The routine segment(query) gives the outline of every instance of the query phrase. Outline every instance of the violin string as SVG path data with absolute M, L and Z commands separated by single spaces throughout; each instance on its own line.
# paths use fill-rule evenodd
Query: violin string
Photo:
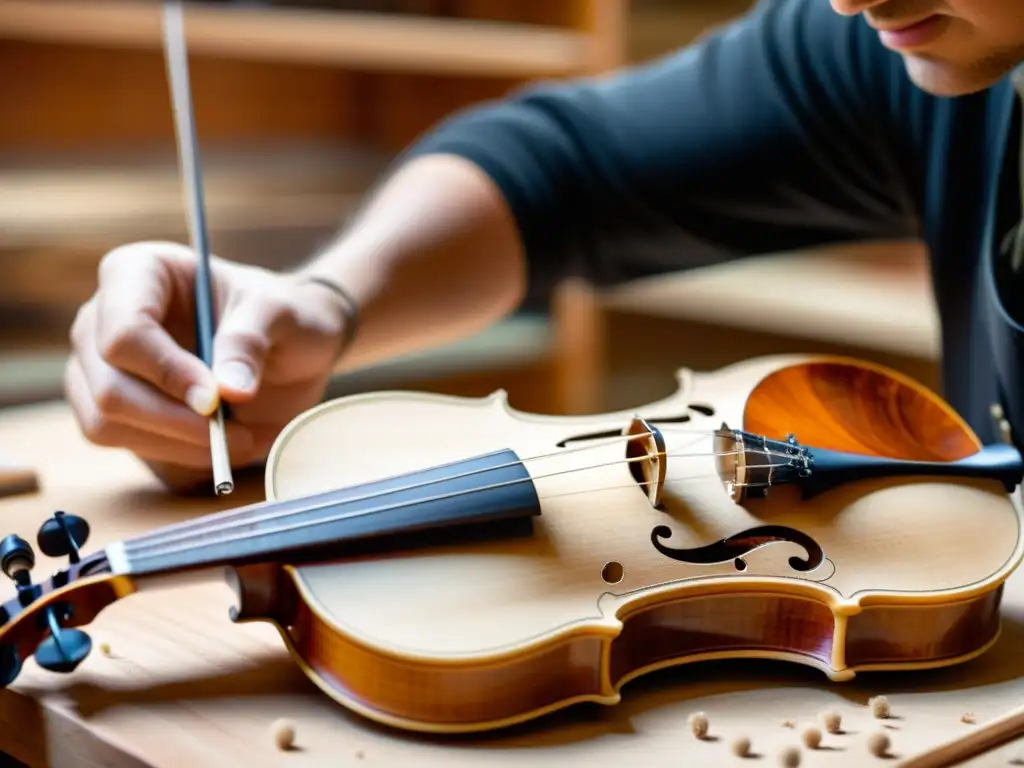
M 166 542 L 158 542 L 154 545 L 136 539 L 131 549 L 125 541 L 125 553 L 130 564 L 142 566 L 149 559 L 198 550 L 224 543 L 233 543 L 305 529 L 358 517 L 363 517 L 415 505 L 497 488 L 569 473 L 636 461 L 647 460 L 647 455 L 599 465 L 566 469 L 536 477 L 518 478 L 466 490 L 458 490 L 408 502 L 399 502 L 363 510 L 352 511 L 245 533 L 241 535 L 228 535 L 213 539 L 201 538 L 193 548 L 187 541 L 177 546 L 166 546 Z M 683 455 L 708 456 L 729 455 L 743 451 L 729 452 L 715 452 Z M 290 517 L 304 514 L 300 512 L 286 512 L 277 517 Z M 772 455 L 768 452 L 754 450 L 745 453 Z M 156 551 L 144 551 L 151 546 L 156 546 Z M 790 454 L 779 454 L 788 458 Z M 666 454 L 671 457 L 677 454 Z
M 593 489 L 588 489 L 586 493 L 618 490 L 640 486 L 649 486 L 657 481 L 644 480 L 627 484 L 609 486 Z M 704 479 L 713 476 L 717 476 L 717 473 L 700 473 L 681 478 L 666 479 L 663 484 L 667 486 L 676 486 L 682 483 Z M 729 482 L 733 486 L 739 488 L 749 488 L 770 487 L 774 485 L 770 480 L 761 482 Z M 577 490 L 572 490 L 561 493 L 547 494 L 541 498 L 541 501 L 559 497 L 575 495 L 581 492 Z M 745 468 L 749 469 L 768 468 L 777 468 L 777 465 L 765 464 L 744 464 Z
M 207 515 L 197 520 L 184 521 L 166 526 L 158 530 L 125 542 L 126 547 L 142 542 L 151 543 L 171 537 L 177 534 L 219 530 L 228 521 L 235 521 L 234 526 L 271 519 L 268 515 L 283 514 L 278 512 L 259 514 L 262 510 L 273 509 L 292 500 L 277 500 L 256 503 Z M 529 461 L 536 461 L 604 447 L 613 441 L 627 442 L 654 435 L 653 430 L 639 433 L 622 435 L 606 438 L 600 443 L 574 447 L 483 468 L 465 471 L 458 474 L 425 481 L 418 481 L 408 485 L 339 500 L 350 503 L 396 492 L 416 489 L 424 486 L 462 478 L 477 474 L 524 464 Z M 304 508 L 291 510 L 284 514 L 301 514 L 336 504 L 345 489 L 335 489 L 306 497 L 310 505 Z M 678 430 L 671 431 L 687 431 L 693 434 L 716 435 L 721 430 Z M 373 481 L 378 483 L 400 478 L 400 473 Z
M 404 491 L 414 490 L 434 484 L 462 479 L 473 475 L 525 464 L 525 462 L 565 455 L 568 451 L 547 454 L 488 467 L 464 471 L 457 474 L 425 481 L 419 481 L 403 486 L 339 499 L 340 491 L 336 490 L 312 497 L 318 501 L 296 509 L 279 509 L 286 501 L 268 504 L 258 504 L 242 509 L 247 511 L 246 515 L 238 515 L 236 510 L 220 515 L 211 515 L 190 525 L 167 527 L 125 542 L 126 553 L 130 555 L 141 548 L 185 539 L 191 536 L 212 533 L 257 523 L 305 514 L 334 506 L 340 503 L 350 504 Z M 623 462 L 646 460 L 652 453 L 630 459 L 619 459 L 601 464 L 562 470 L 555 474 L 571 471 L 578 471 L 616 465 Z M 669 457 L 689 457 L 733 455 L 744 451 L 725 452 L 673 453 Z M 756 454 L 788 456 L 782 453 L 754 449 L 746 452 Z M 622 438 L 628 440 L 648 436 L 653 433 L 644 432 Z M 541 479 L 549 475 L 531 476 L 531 480 Z M 483 487 L 475 490 L 484 491 L 490 487 Z M 598 446 L 588 446 L 584 449 L 593 449 Z M 409 503 L 422 503 L 422 499 Z M 263 514 L 250 514 L 261 510 Z
M 416 483 L 402 487 L 378 491 L 342 500 L 333 495 L 317 503 L 294 509 L 266 508 L 265 514 L 235 519 L 226 523 L 206 524 L 198 528 L 169 533 L 163 530 L 141 536 L 123 543 L 127 555 L 144 554 L 143 550 L 177 541 L 223 532 L 230 529 L 269 521 L 301 516 L 342 504 L 346 505 L 408 490 L 415 490 L 426 486 L 519 464 L 524 462 L 510 462 L 502 465 L 466 471 L 457 475 Z M 534 481 L 557 475 L 647 460 L 653 455 L 668 457 L 713 457 L 735 455 L 742 453 L 790 458 L 790 454 L 759 449 L 730 451 L 685 453 L 678 452 L 666 454 L 662 452 L 579 467 L 464 490 L 363 511 L 354 511 L 328 520 L 312 521 L 316 524 L 385 511 L 441 499 L 468 492 L 482 492 L 514 482 Z M 292 530 L 301 525 L 297 524 L 282 530 Z M 265 535 L 262 531 L 255 535 Z
M 443 477 L 429 481 L 419 481 L 410 485 L 381 492 L 377 491 L 364 496 L 345 499 L 345 501 L 358 501 L 382 494 L 414 489 L 423 485 L 457 479 L 475 474 L 519 465 L 525 462 L 560 456 L 603 447 L 613 440 L 627 441 L 652 436 L 654 432 L 645 432 L 632 435 L 621 435 L 605 438 L 603 442 L 596 444 L 592 443 L 562 450 L 474 470 L 469 470 L 457 475 Z M 275 507 L 285 502 L 279 500 L 258 502 L 206 515 L 199 519 L 179 522 L 165 526 L 157 531 L 144 535 L 144 537 L 158 538 L 170 533 L 187 530 L 214 529 L 223 521 L 247 516 L 264 509 Z M 305 497 L 314 505 L 308 508 L 311 512 L 324 503 L 332 504 L 339 500 L 336 497 L 344 493 L 345 489 L 334 489 Z M 401 473 L 374 479 L 373 483 L 387 482 L 402 477 Z M 464 460 L 456 460 L 452 462 L 441 463 L 424 469 L 437 469 L 457 464 Z
M 368 510 L 295 523 L 266 530 L 257 530 L 241 536 L 228 536 L 213 540 L 200 540 L 196 546 L 186 545 L 165 547 L 154 552 L 127 553 L 129 565 L 144 568 L 147 560 L 200 550 L 220 544 L 250 540 L 341 521 L 351 517 L 380 513 L 426 501 L 440 500 L 445 498 L 529 481 L 529 478 L 507 481 L 480 488 L 437 495 L 424 500 L 386 505 Z M 652 481 L 642 481 L 634 483 L 590 489 L 586 492 L 598 492 L 649 485 Z M 665 481 L 665 485 L 677 485 L 683 482 L 706 478 L 710 475 L 697 475 L 689 477 Z M 749 482 L 745 483 L 732 483 L 733 486 L 750 488 L 771 486 L 772 482 Z M 570 491 L 565 493 L 545 495 L 541 500 L 579 493 L 581 491 Z M 753 467 L 760 466 L 767 467 L 773 465 L 747 465 Z

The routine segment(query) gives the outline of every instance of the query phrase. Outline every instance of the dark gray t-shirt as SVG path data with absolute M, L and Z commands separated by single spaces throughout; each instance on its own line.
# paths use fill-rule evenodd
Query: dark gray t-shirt
M 900 57 L 883 46 L 861 17 L 841 17 L 823 0 L 773 0 L 690 47 L 607 78 L 533 85 L 502 101 L 474 106 L 443 122 L 411 148 L 409 155 L 436 152 L 455 153 L 476 162 L 494 179 L 510 203 L 526 246 L 531 292 L 543 296 L 559 277 L 577 273 L 603 285 L 747 256 L 846 241 L 903 238 L 922 239 L 930 250 L 935 294 L 942 324 L 944 394 L 986 442 L 996 439 L 989 414 L 990 404 L 1002 400 L 1016 432 L 1024 433 L 1022 330 L 1005 312 L 1024 316 L 1004 298 L 1024 294 L 1002 270 L 995 248 L 1019 217 L 1018 158 L 1019 113 L 1010 78 L 983 92 L 959 98 L 939 98 L 923 92 L 909 80 Z

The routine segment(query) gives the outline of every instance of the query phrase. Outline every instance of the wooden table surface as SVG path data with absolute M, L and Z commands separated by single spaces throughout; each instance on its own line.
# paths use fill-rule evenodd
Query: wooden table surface
M 973 712 L 980 724 L 1024 702 L 1024 573 L 1008 584 L 1003 636 L 993 650 L 969 665 L 939 672 L 866 677 L 852 683 L 832 684 L 811 669 L 754 662 L 684 665 L 630 684 L 618 707 L 585 706 L 499 735 L 448 740 L 397 734 L 362 721 L 321 696 L 292 663 L 271 627 L 231 624 L 227 615 L 234 598 L 225 586 L 211 585 L 134 596 L 108 608 L 90 628 L 96 650 L 75 673 L 66 677 L 43 672 L 30 660 L 15 685 L 0 694 L 0 749 L 34 766 L 247 766 L 545 766 L 775 766 L 782 747 L 799 744 L 799 731 L 781 725 L 785 718 L 805 725 L 829 707 L 842 713 L 846 734 L 825 736 L 822 750 L 802 750 L 801 766 L 889 766 L 941 740 L 977 727 L 960 721 L 965 712 Z M 92 447 L 81 439 L 63 403 L 0 412 L 0 451 L 36 465 L 41 475 L 41 493 L 0 500 L 0 535 L 14 532 L 34 542 L 38 525 L 57 508 L 87 517 L 93 528 L 87 551 L 115 539 L 212 510 L 227 503 L 167 498 L 129 454 Z M 269 726 L 279 717 L 296 722 L 296 750 L 281 752 L 274 747 Z M 1018 742 L 966 763 L 973 766 L 1006 766 L 1024 749 Z M 868 735 L 884 727 L 893 741 L 889 759 L 876 758 L 865 748 Z M 687 717 L 697 710 L 706 712 L 714 740 L 696 741 L 688 731 Z M 866 700 L 877 693 L 889 696 L 895 718 L 883 722 L 872 718 Z M 741 733 L 750 736 L 756 758 L 733 757 L 729 743 Z M 235 493 L 231 505 L 259 499 L 262 485 L 258 479 Z M 37 578 L 53 565 L 40 555 Z M 13 587 L 0 585 L 0 599 L 7 599 Z

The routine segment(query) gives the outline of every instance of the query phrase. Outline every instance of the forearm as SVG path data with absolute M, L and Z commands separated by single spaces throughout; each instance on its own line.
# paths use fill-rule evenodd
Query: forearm
M 368 201 L 353 225 L 299 272 L 327 277 L 346 289 L 359 305 L 359 327 L 343 359 L 344 368 L 358 367 L 463 337 L 487 327 L 515 309 L 523 298 L 526 268 L 515 222 L 502 195 L 487 175 L 467 160 L 449 155 L 424 155 L 399 166 Z

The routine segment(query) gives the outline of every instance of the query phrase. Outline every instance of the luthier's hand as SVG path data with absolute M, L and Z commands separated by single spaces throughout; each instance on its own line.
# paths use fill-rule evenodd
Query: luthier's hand
M 232 418 L 226 429 L 232 464 L 240 468 L 263 460 L 280 430 L 296 415 L 319 402 L 342 346 L 346 316 L 339 298 L 328 289 L 300 278 L 213 258 L 211 264 L 218 319 L 212 373 L 194 354 L 194 256 L 190 248 L 171 243 L 145 242 L 118 247 L 103 258 L 97 291 L 81 308 L 71 330 L 72 353 L 65 374 L 65 392 L 83 433 L 97 445 L 129 449 L 143 460 L 171 487 L 184 488 L 208 477 L 211 471 L 208 419 L 221 398 L 231 406 Z

